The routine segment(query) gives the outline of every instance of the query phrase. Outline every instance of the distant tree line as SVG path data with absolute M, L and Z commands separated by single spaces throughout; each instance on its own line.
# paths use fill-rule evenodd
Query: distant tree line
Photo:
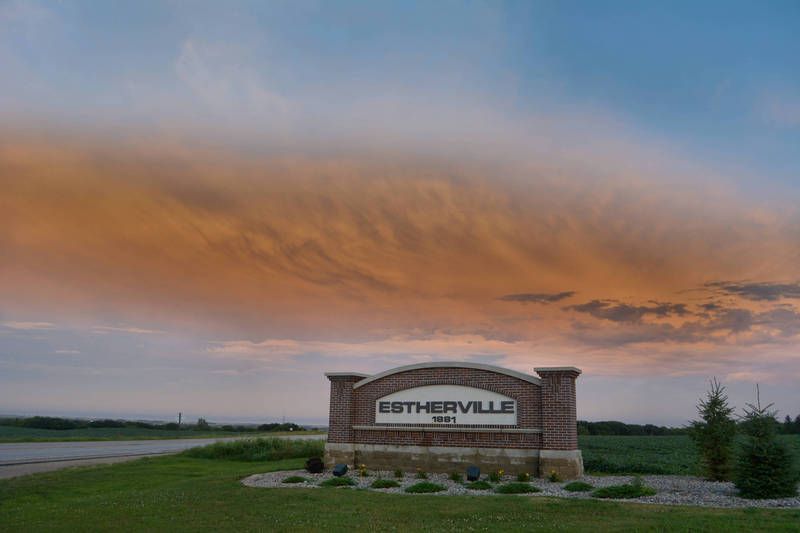
M 691 427 L 669 427 L 650 424 L 629 424 L 619 421 L 603 421 L 593 422 L 578 420 L 577 425 L 578 435 L 638 436 L 663 436 L 686 435 L 691 433 Z M 800 434 L 800 414 L 793 419 L 787 414 L 782 423 L 775 419 L 778 432 L 784 434 Z M 744 421 L 737 421 L 736 425 L 740 425 Z
M 56 430 L 67 430 L 93 428 L 134 428 L 158 430 L 180 430 L 240 432 L 304 431 L 303 427 L 291 422 L 281 423 L 270 423 L 258 425 L 227 425 L 213 426 L 201 417 L 196 424 L 184 424 L 180 425 L 174 422 L 164 423 L 156 423 L 137 421 L 106 419 L 87 420 L 56 417 L 35 416 L 20 418 L 0 418 L 0 426 L 9 426 Z
M 793 419 L 788 415 L 786 415 L 783 423 L 780 428 L 781 433 L 788 434 L 800 434 L 800 413 Z
M 638 424 L 628 424 L 618 421 L 605 421 L 591 422 L 580 420 L 577 423 L 578 435 L 604 435 L 627 436 L 657 436 L 684 435 L 688 434 L 688 428 L 676 428 L 646 424 L 642 425 Z

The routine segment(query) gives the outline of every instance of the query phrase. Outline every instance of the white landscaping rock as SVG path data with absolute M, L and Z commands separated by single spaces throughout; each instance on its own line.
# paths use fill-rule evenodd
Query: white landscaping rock
M 776 508 L 800 508 L 800 497 L 760 500 L 751 500 L 738 497 L 733 482 L 713 482 L 690 476 L 649 475 L 641 477 L 645 485 L 658 491 L 656 495 L 616 501 L 622 501 L 657 504 L 707 506 L 728 508 L 751 507 Z M 295 470 L 256 474 L 241 480 L 244 485 L 252 487 L 283 488 L 319 488 L 320 482 L 333 477 L 331 473 L 311 474 L 303 470 Z M 417 479 L 415 473 L 406 473 L 402 479 L 395 479 L 393 472 L 379 472 L 369 471 L 367 476 L 361 477 L 357 470 L 350 470 L 347 475 L 357 482 L 355 486 L 339 488 L 359 489 L 385 493 L 408 494 L 404 492 L 405 488 L 425 480 Z M 530 483 L 542 492 L 525 494 L 520 496 L 538 496 L 586 499 L 592 497 L 590 492 L 570 492 L 561 488 L 569 482 L 553 483 L 541 478 L 531 478 Z M 427 481 L 445 486 L 446 490 L 425 495 L 485 495 L 500 496 L 492 490 L 470 490 L 460 483 L 451 481 L 448 474 L 429 473 Z M 633 480 L 634 476 L 593 476 L 587 475 L 578 479 L 598 488 L 629 483 Z M 386 489 L 373 489 L 369 486 L 378 478 L 397 480 L 401 487 Z M 291 484 L 281 483 L 289 476 L 303 476 L 310 482 Z M 501 483 L 516 482 L 516 477 L 504 476 Z

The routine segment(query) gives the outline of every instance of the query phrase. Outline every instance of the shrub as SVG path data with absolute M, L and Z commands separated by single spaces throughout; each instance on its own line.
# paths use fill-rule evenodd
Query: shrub
M 454 472 L 450 474 L 449 479 L 454 482 L 459 483 L 463 482 L 463 475 L 458 472 Z
M 627 499 L 655 495 L 657 491 L 655 489 L 645 486 L 641 478 L 637 476 L 630 484 L 617 485 L 596 489 L 591 495 L 598 498 L 617 499 Z
M 395 479 L 396 478 L 403 478 L 404 476 L 403 470 L 397 469 L 394 472 Z
M 701 399 L 697 409 L 703 421 L 693 421 L 690 430 L 690 435 L 696 446 L 700 457 L 700 467 L 703 474 L 707 479 L 718 481 L 730 480 L 733 449 L 736 430 L 736 424 L 732 418 L 733 408 L 728 405 L 728 398 L 725 392 L 725 388 L 717 380 L 713 378 L 705 399 Z
M 496 471 L 490 472 L 488 476 L 490 481 L 495 483 L 500 482 L 505 471 L 501 469 Z
M 772 404 L 761 409 L 760 403 L 756 406 L 749 404 L 746 409 L 742 428 L 746 436 L 738 458 L 735 476 L 735 484 L 741 496 L 747 498 L 770 498 L 791 497 L 797 495 L 797 483 L 800 477 L 793 466 L 793 459 L 787 449 L 777 439 L 775 413 L 768 410 Z
M 258 438 L 219 442 L 205 446 L 192 448 L 183 452 L 184 455 L 195 458 L 243 461 L 267 461 L 294 458 L 299 458 L 322 455 L 324 451 L 324 442 L 320 440 L 294 440 L 271 438 Z
M 125 422 L 121 420 L 105 419 L 101 419 L 88 422 L 87 426 L 91 428 L 121 428 L 126 426 Z
M 517 482 L 513 482 L 502 485 L 495 487 L 495 492 L 503 494 L 515 494 L 532 493 L 539 492 L 541 490 L 527 483 Z
M 443 486 L 435 483 L 424 481 L 425 482 L 420 482 L 410 486 L 405 489 L 405 492 L 410 493 L 433 493 L 442 491 L 447 489 Z
M 594 487 L 590 484 L 585 482 L 577 481 L 573 481 L 563 486 L 564 490 L 572 492 L 586 492 L 591 491 Z
M 284 479 L 283 478 L 282 483 L 294 484 L 299 483 L 304 483 L 308 481 L 308 479 L 304 477 L 300 476 L 290 476 Z
M 341 477 L 334 477 L 326 480 L 320 483 L 320 486 L 325 487 L 330 487 L 353 486 L 357 483 L 351 478 L 347 476 L 343 476 Z
M 417 468 L 416 475 L 415 474 L 416 479 L 420 479 L 424 480 L 428 479 L 428 476 L 426 472 L 419 468 Z
M 562 481 L 562 479 L 558 472 L 554 470 L 551 470 L 548 475 L 547 477 L 550 482 L 556 483 Z
M 35 416 L 33 417 L 19 419 L 18 425 L 24 427 L 43 429 L 53 429 L 57 430 L 76 429 L 83 428 L 89 426 L 86 422 L 70 419 L 54 417 Z
M 376 479 L 371 485 L 372 488 L 377 489 L 382 489 L 398 487 L 400 486 L 398 482 L 394 480 L 388 479 Z
M 519 482 L 528 482 L 530 479 L 530 474 L 526 472 L 522 472 L 524 473 L 519 473 L 515 479 Z
M 465 484 L 465 488 L 472 490 L 487 490 L 492 488 L 492 485 L 488 482 L 484 480 L 478 480 Z
M 311 457 L 306 461 L 305 465 L 305 469 L 310 473 L 322 473 L 324 470 L 324 463 L 321 458 L 317 457 Z

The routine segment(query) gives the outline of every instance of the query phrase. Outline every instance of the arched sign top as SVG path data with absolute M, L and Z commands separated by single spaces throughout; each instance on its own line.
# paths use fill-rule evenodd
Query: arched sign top
M 541 379 L 533 376 L 512 370 L 487 364 L 464 362 L 430 362 L 407 365 L 387 370 L 371 376 L 357 382 L 353 386 L 354 389 L 361 387 L 375 381 L 394 374 L 420 369 L 433 368 L 461 368 L 474 369 L 488 371 L 507 375 L 536 385 L 541 387 Z

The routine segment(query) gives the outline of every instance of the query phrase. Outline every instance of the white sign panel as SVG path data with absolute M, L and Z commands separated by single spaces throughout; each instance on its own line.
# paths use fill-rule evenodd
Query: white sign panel
M 376 424 L 473 425 L 517 425 L 517 402 L 513 399 L 498 393 L 472 387 L 455 385 L 427 385 L 404 390 L 389 394 L 376 400 Z

